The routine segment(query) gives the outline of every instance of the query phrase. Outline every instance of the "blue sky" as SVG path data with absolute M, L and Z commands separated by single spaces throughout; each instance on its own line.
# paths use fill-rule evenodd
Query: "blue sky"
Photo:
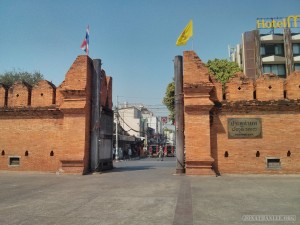
M 12 70 L 24 70 L 29 72 L 40 71 L 47 80 L 51 81 L 57 86 L 63 81 L 66 73 L 78 55 L 85 54 L 80 48 L 88 24 L 90 28 L 90 57 L 94 59 L 100 58 L 107 75 L 113 76 L 113 98 L 115 105 L 117 96 L 119 102 L 140 103 L 147 105 L 159 114 L 164 115 L 169 114 L 166 110 L 160 109 L 167 85 L 172 81 L 174 70 L 173 60 L 176 55 L 182 55 L 184 50 L 194 50 L 205 63 L 208 59 L 221 58 L 228 58 L 227 46 L 240 43 L 242 33 L 249 30 L 255 29 L 257 17 L 285 17 L 289 15 L 300 14 L 300 0 L 213 0 L 209 1 L 199 0 L 76 0 L 0 0 L 0 27 L 1 31 L 0 40 L 2 53 L 0 55 L 0 73 Z M 179 47 L 175 45 L 176 40 L 190 19 L 193 19 L 194 35 L 187 45 Z

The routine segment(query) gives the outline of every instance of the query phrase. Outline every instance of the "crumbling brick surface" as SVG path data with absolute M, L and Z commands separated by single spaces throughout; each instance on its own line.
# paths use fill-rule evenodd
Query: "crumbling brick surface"
M 56 89 L 55 85 L 50 82 L 46 81 L 47 80 L 42 80 L 36 85 L 32 88 L 31 102 L 31 106 L 34 107 L 42 107 L 54 105 L 56 100 Z
M 8 87 L 7 87 L 3 84 L 0 83 L 0 107 L 5 107 L 7 103 L 7 97 L 8 91 Z

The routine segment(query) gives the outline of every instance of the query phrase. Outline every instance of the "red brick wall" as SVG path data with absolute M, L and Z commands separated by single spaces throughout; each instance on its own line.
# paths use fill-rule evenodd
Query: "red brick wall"
M 278 77 L 278 76 L 270 74 L 264 74 L 259 77 L 256 81 L 256 99 L 260 101 L 279 100 L 284 98 L 284 79 Z
M 34 107 L 39 107 L 50 106 L 54 104 L 55 104 L 55 99 L 56 89 L 55 85 L 45 80 L 42 80 L 36 85 L 32 88 L 31 106 Z
M 286 97 L 289 99 L 300 99 L 300 71 L 295 71 L 295 72 L 288 76 L 286 80 Z
M 186 156 L 186 174 L 212 174 L 211 165 L 213 161 L 211 156 L 209 118 L 209 111 L 213 105 L 209 95 L 213 90 L 213 86 L 208 75 L 208 70 L 193 51 L 184 52 L 183 61 L 183 69 L 184 77 L 183 75 L 184 107 L 185 146 Z
M 13 86 L 9 88 L 8 93 L 8 107 L 25 107 L 30 106 L 31 102 L 31 86 L 25 82 L 16 82 Z
M 210 93 L 210 97 L 211 101 L 222 101 L 223 99 L 223 88 L 222 83 L 215 81 L 217 80 L 212 79 L 213 86 L 213 90 Z
M 86 73 L 87 73 L 87 63 L 92 64 L 91 59 L 86 56 L 80 55 L 82 56 L 78 56 L 71 66 L 66 75 L 65 79 L 60 86 L 64 89 L 85 90 L 85 89 L 87 85 L 88 77 Z
M 300 126 L 298 122 L 300 119 L 300 72 L 295 72 L 286 79 L 282 79 L 272 74 L 263 75 L 254 82 L 250 80 L 242 74 L 238 74 L 227 83 L 225 92 L 226 96 L 226 100 L 221 101 L 220 87 L 219 83 L 215 81 L 211 77 L 210 81 L 213 87 L 210 91 L 210 85 L 207 81 L 209 76 L 205 67 L 194 52 L 184 52 L 184 84 L 185 132 L 186 169 L 187 174 L 209 174 L 209 168 L 213 168 L 216 173 L 262 173 L 273 174 L 300 173 L 300 142 L 298 141 L 300 134 Z M 228 136 L 228 118 L 257 118 L 261 119 L 262 125 L 262 136 L 251 139 L 233 139 Z M 273 169 L 267 168 L 267 158 L 272 157 L 280 159 L 281 165 L 279 169 Z M 214 106 L 209 104 L 209 100 L 214 101 Z M 229 157 L 224 157 L 226 151 Z
M 0 107 L 4 107 L 5 105 L 5 98 L 7 90 L 5 86 L 0 83 Z
M 300 132 L 300 126 L 295 125 L 295 121 L 299 121 L 300 117 L 300 113 L 270 112 L 257 112 L 257 114 L 243 115 L 232 114 L 220 115 L 215 118 L 218 122 L 214 123 L 213 130 L 217 131 L 216 136 L 212 141 L 214 142 L 213 154 L 217 159 L 216 164 L 220 173 L 296 173 L 300 173 L 300 144 L 298 140 Z M 254 139 L 228 139 L 227 118 L 262 118 L 262 138 Z M 267 157 L 275 157 L 280 158 L 281 164 L 281 169 L 277 170 L 266 168 L 266 163 Z M 287 156 L 288 151 L 291 151 L 291 157 Z M 255 157 L 258 150 L 260 154 L 259 157 Z M 226 150 L 228 153 L 228 157 L 225 157 Z
M 229 101 L 251 100 L 253 100 L 253 94 L 254 90 L 253 81 L 252 79 L 248 79 L 244 74 L 240 73 L 239 73 L 234 76 L 236 77 L 231 78 L 227 84 L 226 82 L 226 92 L 225 90 L 226 96 L 226 100 Z
M 1 113 L 0 117 L 1 129 L 0 128 L 0 170 L 27 171 L 58 171 L 60 167 L 60 162 L 59 160 L 63 152 L 63 136 L 61 132 L 63 129 L 63 116 L 61 112 L 57 111 L 53 112 L 45 110 L 45 111 L 36 112 L 32 111 L 12 111 L 4 113 Z M 9 158 L 15 156 L 20 157 L 20 166 L 9 166 Z M 50 156 L 51 151 L 54 151 L 54 156 Z M 26 151 L 28 151 L 28 156 L 24 156 Z M 5 155 L 1 155 L 2 151 L 4 151 Z
M 42 81 L 32 88 L 25 83 L 16 83 L 8 90 L 8 104 L 7 108 L 0 100 L 0 170 L 25 171 L 46 171 L 57 172 L 86 173 L 89 169 L 90 135 L 91 93 L 91 76 L 94 71 L 92 61 L 88 56 L 78 56 L 68 71 L 62 84 L 57 88 L 51 83 L 47 81 Z M 9 165 L 9 157 L 20 157 L 20 166 L 13 166 Z M 111 95 L 112 85 L 111 81 L 106 89 L 109 93 L 104 93 L 107 97 L 106 102 L 112 103 Z M 4 98 L 4 89 L 0 85 L 0 99 Z M 108 78 L 104 77 L 105 82 Z M 54 155 L 50 155 L 52 151 Z

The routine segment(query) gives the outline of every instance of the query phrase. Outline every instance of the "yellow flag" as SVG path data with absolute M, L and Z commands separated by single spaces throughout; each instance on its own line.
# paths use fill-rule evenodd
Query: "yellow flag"
M 193 23 L 191 19 L 189 22 L 178 38 L 176 42 L 177 47 L 178 46 L 185 45 L 186 43 L 193 34 Z

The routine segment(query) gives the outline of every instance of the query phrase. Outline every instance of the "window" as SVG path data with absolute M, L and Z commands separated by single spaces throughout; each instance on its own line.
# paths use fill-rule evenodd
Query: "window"
M 263 65 L 263 73 L 271 73 L 271 65 Z
M 281 165 L 280 160 L 279 158 L 267 158 L 267 168 L 270 169 L 280 169 Z
M 272 64 L 274 65 L 270 64 L 271 65 L 267 64 L 265 64 L 267 65 L 263 65 L 263 73 L 273 73 L 279 76 L 280 77 L 285 78 L 286 76 L 285 65 L 283 64 Z
M 265 47 L 261 46 L 260 49 L 260 55 L 263 55 L 261 56 L 266 55 Z
M 293 46 L 293 55 L 295 56 L 300 55 L 300 43 L 294 43 Z
M 12 166 L 19 166 L 20 164 L 20 157 L 9 157 L 9 165 Z
M 284 48 L 283 44 L 262 44 L 260 48 L 260 54 L 263 56 L 277 55 L 278 56 L 284 56 Z
M 284 55 L 283 50 L 283 45 L 275 45 L 275 55 L 283 56 Z

